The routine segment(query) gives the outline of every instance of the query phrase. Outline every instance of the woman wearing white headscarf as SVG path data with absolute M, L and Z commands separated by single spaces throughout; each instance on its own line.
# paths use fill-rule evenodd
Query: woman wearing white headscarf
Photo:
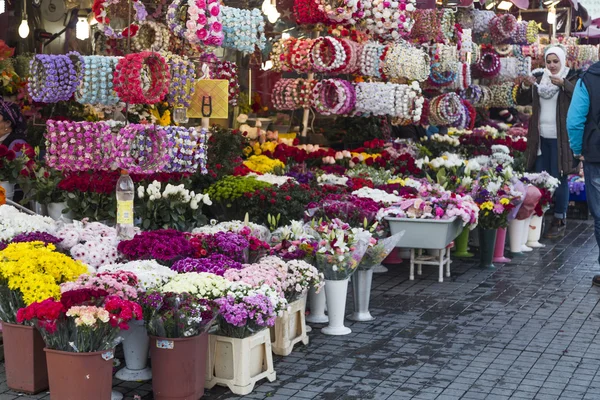
M 547 238 L 555 238 L 564 235 L 569 197 L 568 180 L 568 175 L 575 172 L 572 152 L 570 148 L 566 123 L 567 113 L 578 76 L 577 72 L 567 67 L 566 62 L 566 54 L 562 47 L 555 46 L 547 49 L 544 55 L 546 68 L 534 70 L 531 76 L 524 81 L 519 90 L 517 98 L 519 105 L 532 105 L 532 114 L 529 122 L 527 155 L 527 170 L 544 171 L 559 179 L 561 183 L 554 195 L 554 219 L 545 236 Z

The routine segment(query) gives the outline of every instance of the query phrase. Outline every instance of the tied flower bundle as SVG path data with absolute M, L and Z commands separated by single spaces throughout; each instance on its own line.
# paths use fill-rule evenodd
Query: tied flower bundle
M 112 273 L 117 274 L 122 271 L 132 273 L 137 279 L 137 287 L 139 292 L 147 292 L 161 287 L 170 281 L 170 279 L 177 275 L 177 272 L 166 267 L 153 260 L 142 260 L 138 261 L 132 261 L 127 263 L 106 265 L 101 267 L 97 272 L 104 273 Z
M 188 293 L 176 293 L 155 291 L 144 294 L 140 299 L 140 303 L 144 311 L 144 319 L 146 322 L 148 333 L 153 336 L 167 338 L 182 338 L 196 336 L 208 331 L 212 325 L 215 317 L 215 306 L 210 302 Z
M 287 272 L 283 281 L 282 287 L 286 300 L 290 303 L 306 295 L 309 289 L 314 287 L 318 294 L 324 285 L 324 275 L 316 268 L 312 265 L 302 260 L 291 260 L 286 262 Z
M 308 228 L 303 222 L 294 220 L 288 224 L 277 229 L 273 232 L 271 240 L 271 254 L 276 255 L 287 261 L 292 260 L 304 260 L 313 265 L 315 260 L 314 260 L 316 248 L 316 241 L 314 236 L 310 233 Z
M 214 300 L 224 296 L 230 286 L 230 282 L 226 279 L 220 276 L 214 274 L 201 272 L 201 273 L 190 272 L 177 275 L 159 290 L 163 293 L 171 292 L 174 293 L 188 293 L 202 299 Z
M 338 219 L 334 219 L 328 222 L 319 222 L 313 221 L 312 226 L 318 238 L 318 246 L 316 254 L 316 262 L 318 269 L 324 273 L 325 279 L 330 280 L 344 280 L 351 276 L 355 271 L 363 257 L 368 245 L 370 238 L 370 234 L 366 232 L 369 235 L 361 235 L 356 229 L 352 229 L 349 224 L 345 223 Z
M 403 231 L 384 239 L 380 239 L 372 238 L 366 251 L 358 267 L 360 270 L 368 270 L 376 266 L 380 265 L 383 260 L 392 252 L 401 239 L 405 232 Z
M 585 191 L 585 180 L 581 177 L 575 175 L 571 175 L 568 182 L 569 188 L 569 192 L 573 194 L 575 194 L 579 196 L 581 193 Z
M 146 230 L 169 229 L 176 229 L 182 231 L 186 231 L 190 230 L 197 225 L 206 223 L 206 217 L 202 214 L 201 204 L 211 205 L 212 203 L 209 196 L 201 193 L 196 193 L 185 188 L 183 184 L 176 186 L 167 183 L 163 189 L 163 184 L 155 180 L 146 187 L 139 185 L 137 193 L 139 200 L 136 209 L 136 216 L 142 217 L 142 228 Z
M 103 290 L 113 296 L 127 300 L 134 300 L 138 298 L 138 278 L 134 273 L 126 271 L 116 271 L 114 272 L 103 272 L 95 274 L 85 274 L 80 276 L 76 281 L 64 283 L 60 286 L 61 293 L 82 289 L 99 290 Z
M 443 188 L 449 190 L 456 190 L 461 184 L 463 178 L 467 176 L 466 170 L 467 162 L 456 154 L 450 153 L 445 153 L 440 157 L 430 160 L 427 166 L 426 176 L 429 181 L 435 182 Z
M 57 234 L 62 240 L 58 247 L 69 252 L 74 259 L 79 260 L 92 267 L 97 268 L 103 265 L 116 262 L 118 257 L 117 247 L 118 241 L 115 229 L 98 222 L 84 222 L 75 221 L 71 224 L 65 225 L 59 230 Z
M 257 263 L 244 266 L 242 270 L 229 270 L 225 272 L 224 277 L 232 282 L 242 282 L 253 287 L 260 287 L 265 284 L 278 292 L 280 296 L 284 297 L 283 283 L 285 279 L 287 271 L 286 261 L 274 256 L 270 256 L 262 259 Z
M 98 297 L 99 292 L 90 291 L 86 293 L 80 293 L 76 296 L 81 303 L 70 301 L 68 305 L 50 298 L 39 303 L 37 302 L 19 310 L 17 317 L 19 323 L 32 322 L 41 333 L 47 348 L 61 351 L 81 353 L 112 350 L 118 344 L 120 331 L 128 329 L 130 320 L 140 320 L 142 316 L 142 310 L 139 304 L 114 296 Z M 97 302 L 97 305 L 88 304 Z M 75 296 L 69 299 L 75 300 Z
M 0 205 L 0 242 L 6 242 L 10 241 L 16 236 L 23 233 L 36 232 L 43 232 L 52 234 L 56 234 L 56 226 L 55 221 L 48 217 L 44 217 L 36 215 L 31 215 L 23 213 L 9 205 Z
M 553 194 L 558 187 L 560 183 L 559 179 L 552 177 L 548 172 L 544 171 L 540 173 L 525 173 L 521 179 L 523 182 L 533 184 L 541 193 L 541 197 L 534 210 L 535 214 L 541 217 L 549 209 L 552 202 L 552 198 Z M 571 181 L 569 181 L 569 186 L 571 189 Z
M 177 261 L 171 268 L 174 272 L 181 273 L 193 272 L 200 273 L 202 272 L 214 274 L 222 277 L 228 269 L 234 269 L 238 270 L 243 268 L 242 264 L 222 254 L 212 254 L 205 258 L 187 258 Z
M 193 254 L 196 258 L 206 257 L 208 254 L 213 252 L 225 255 L 235 261 L 240 262 L 246 262 L 248 258 L 248 254 L 247 250 L 251 244 L 244 235 L 232 232 L 218 232 L 214 234 L 191 234 L 189 242 L 194 251 Z
M 488 177 L 483 177 L 474 183 L 471 195 L 479 207 L 479 226 L 483 229 L 496 229 L 507 226 L 509 213 L 522 202 L 522 195 L 516 192 L 507 184 L 502 181 L 492 180 Z
M 79 276 L 87 271 L 87 267 L 80 262 L 73 260 L 67 256 L 57 252 L 54 245 L 41 242 L 10 243 L 7 248 L 0 252 L 0 320 L 10 323 L 14 323 L 17 310 L 37 301 L 41 301 L 50 297 L 60 298 L 60 284 L 74 280 Z
M 154 259 L 163 265 L 170 266 L 176 261 L 183 258 L 192 256 L 194 252 L 194 248 L 187 239 L 184 233 L 174 230 L 166 229 L 168 230 L 161 230 L 142 232 L 135 235 L 133 239 L 125 241 L 121 241 L 118 246 L 118 250 L 127 260 L 145 260 Z
M 235 282 L 231 284 L 225 296 L 216 300 L 219 310 L 219 315 L 217 319 L 219 329 L 218 334 L 224 336 L 236 338 L 244 338 L 252 335 L 261 330 L 274 325 L 277 315 L 287 309 L 288 305 L 286 300 L 275 290 L 265 285 L 257 288 L 241 282 Z

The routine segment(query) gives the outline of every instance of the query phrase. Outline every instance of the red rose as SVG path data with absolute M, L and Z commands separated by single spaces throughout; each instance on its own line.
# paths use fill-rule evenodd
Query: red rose
M 13 161 L 16 157 L 16 153 L 14 151 L 10 150 L 9 150 L 5 156 L 8 161 Z

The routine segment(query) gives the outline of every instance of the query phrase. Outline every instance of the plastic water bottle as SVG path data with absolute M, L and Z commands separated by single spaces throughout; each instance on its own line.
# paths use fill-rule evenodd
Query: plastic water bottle
M 117 209 L 117 223 L 116 225 L 117 235 L 120 239 L 127 240 L 133 238 L 134 234 L 134 184 L 127 171 L 122 170 L 121 175 L 118 180 L 116 189 Z

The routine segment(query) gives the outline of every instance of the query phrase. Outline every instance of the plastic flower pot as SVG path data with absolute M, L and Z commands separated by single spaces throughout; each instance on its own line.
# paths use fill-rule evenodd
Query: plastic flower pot
M 325 286 L 321 288 L 320 293 L 316 293 L 315 287 L 309 289 L 309 295 L 308 293 L 310 308 L 310 314 L 306 317 L 306 321 L 310 323 L 326 323 L 329 321 L 328 317 L 325 313 L 326 297 L 326 290 Z
M 375 319 L 370 313 L 369 308 L 373 273 L 373 269 L 358 269 L 352 277 L 354 308 L 354 312 L 347 318 L 353 321 L 364 322 L 371 321 Z
M 48 389 L 48 372 L 46 362 L 46 354 L 44 351 L 45 344 L 39 331 L 33 327 L 21 325 L 11 324 L 3 322 L 2 329 L 7 386 L 11 389 L 15 391 L 31 394 L 35 394 Z
M 462 228 L 462 220 L 456 217 L 446 220 L 422 219 L 401 218 L 385 217 L 389 224 L 392 235 L 403 231 L 411 233 L 403 235 L 397 245 L 397 247 L 430 249 L 445 249 L 458 235 Z M 426 242 L 422 238 L 427 238 Z
M 518 220 L 514 219 L 514 220 L 509 221 L 508 226 L 509 242 L 511 254 L 514 258 L 515 257 L 523 256 L 521 249 L 522 242 L 523 228 L 525 221 L 523 220 Z
M 0 181 L 0 186 L 4 188 L 5 192 L 6 199 L 9 200 L 13 200 L 15 184 L 11 183 L 7 181 Z
M 112 397 L 112 374 L 114 350 L 84 353 L 77 353 L 48 349 L 44 349 L 46 353 L 50 388 L 50 400 L 108 399 Z
M 533 215 L 530 222 L 529 226 L 528 237 L 526 245 L 532 248 L 539 248 L 546 246 L 538 242 L 541 236 L 543 216 Z
M 336 336 L 341 335 L 346 335 L 351 333 L 351 329 L 344 326 L 346 302 L 349 278 L 341 280 L 326 280 L 326 285 L 327 289 L 326 294 L 327 305 L 329 320 L 329 325 L 321 330 L 323 334 Z
M 468 227 L 464 227 L 462 231 L 455 240 L 456 250 L 453 254 L 455 257 L 464 258 L 469 258 L 474 256 L 474 254 L 469 252 L 468 244 L 470 231 Z
M 496 242 L 497 229 L 483 229 L 479 228 L 480 257 L 480 261 L 479 268 L 494 268 L 493 261 L 494 250 Z
M 523 228 L 523 230 L 521 238 L 521 251 L 524 252 L 530 252 L 534 249 L 526 245 L 527 240 L 528 240 L 529 231 L 529 227 L 531 219 L 531 217 L 524 219 Z
M 507 263 L 511 261 L 511 259 L 504 257 L 505 246 L 506 232 L 506 228 L 499 228 L 497 231 L 494 254 L 493 262 L 503 263 Z
M 154 400 L 198 400 L 204 393 L 206 374 L 208 338 L 207 332 L 203 334 L 186 338 L 172 338 L 150 337 L 150 348 L 153 372 L 152 383 Z
M 123 344 L 123 348 L 126 366 L 118 371 L 115 376 L 119 379 L 125 381 L 144 381 L 152 379 L 152 371 L 147 366 L 149 347 L 149 338 L 143 320 L 134 320 L 129 323 L 129 329 L 121 332 L 121 335 L 124 339 Z

